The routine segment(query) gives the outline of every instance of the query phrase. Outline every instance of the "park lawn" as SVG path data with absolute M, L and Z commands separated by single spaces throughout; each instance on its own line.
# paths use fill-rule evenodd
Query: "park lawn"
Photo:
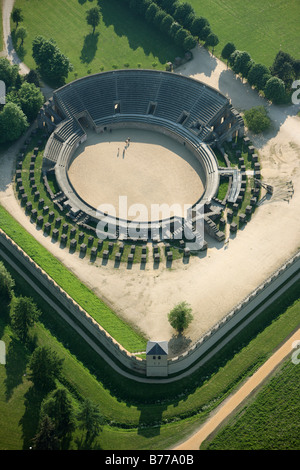
M 225 44 L 229 42 L 233 42 L 238 50 L 243 50 L 247 51 L 255 62 L 264 64 L 268 66 L 272 64 L 277 53 L 280 49 L 299 59 L 299 28 L 300 4 L 298 0 L 267 0 L 263 2 L 259 0 L 246 1 L 242 2 L 239 0 L 213 0 L 209 1 L 203 0 L 187 0 L 193 7 L 197 16 L 202 16 L 208 19 L 210 23 L 212 31 L 219 37 L 220 43 L 215 49 L 215 55 L 219 57 Z
M 28 35 L 24 42 L 24 48 L 20 51 L 16 48 L 25 63 L 31 68 L 36 68 L 32 55 L 32 41 L 38 34 L 48 38 L 54 38 L 62 52 L 68 56 L 74 68 L 68 77 L 67 81 L 71 81 L 75 78 L 85 76 L 90 73 L 96 73 L 117 68 L 150 68 L 165 69 L 166 63 L 183 54 L 182 50 L 163 34 L 155 30 L 141 18 L 134 15 L 128 6 L 117 0 L 104 1 L 100 2 L 102 14 L 102 19 L 93 36 L 91 27 L 86 24 L 86 10 L 98 5 L 96 0 L 81 2 L 77 0 L 54 0 L 47 2 L 36 0 L 16 0 L 15 6 L 21 8 L 24 16 L 23 26 L 27 29 Z M 15 27 L 12 22 L 12 32 Z

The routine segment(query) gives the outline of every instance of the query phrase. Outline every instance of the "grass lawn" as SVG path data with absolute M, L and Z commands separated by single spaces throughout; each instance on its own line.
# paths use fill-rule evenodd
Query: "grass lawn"
M 220 56 L 222 50 L 225 44 L 229 42 L 233 42 L 238 50 L 246 50 L 255 62 L 264 64 L 268 66 L 272 64 L 277 52 L 281 49 L 286 52 L 299 59 L 299 28 L 300 4 L 298 0 L 288 0 L 284 2 L 281 0 L 267 0 L 263 2 L 259 0 L 246 1 L 242 2 L 239 0 L 213 0 L 209 1 L 201 0 L 188 0 L 195 10 L 196 15 L 206 17 L 210 23 L 213 32 L 219 37 L 220 43 L 215 49 L 215 55 Z
M 68 81 L 74 80 L 74 78 L 115 68 L 150 68 L 165 69 L 165 64 L 169 61 L 173 61 L 176 56 L 183 56 L 183 51 L 164 35 L 158 31 L 154 31 L 142 18 L 134 15 L 127 5 L 117 0 L 101 1 L 102 19 L 93 36 L 91 27 L 86 24 L 86 10 L 98 5 L 96 0 L 91 0 L 84 2 L 76 0 L 54 0 L 47 2 L 36 0 L 16 0 L 15 6 L 21 8 L 24 15 L 24 25 L 28 32 L 23 49 L 16 47 L 19 54 L 27 65 L 32 68 L 36 67 L 31 55 L 31 48 L 32 40 L 38 35 L 42 35 L 47 38 L 54 38 L 62 52 L 68 56 L 75 69 L 69 74 Z

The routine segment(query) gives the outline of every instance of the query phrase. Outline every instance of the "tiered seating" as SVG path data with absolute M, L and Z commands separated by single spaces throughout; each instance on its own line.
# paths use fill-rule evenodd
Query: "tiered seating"
M 206 125 L 208 125 L 216 115 L 228 102 L 226 98 L 222 96 L 207 87 L 201 94 L 198 98 L 190 112 L 190 117 L 186 124 L 188 126 L 193 121 L 199 120 Z
M 63 145 L 63 144 L 56 136 L 54 132 L 49 139 L 46 145 L 44 153 L 44 159 L 46 159 L 52 162 L 56 163 Z
M 155 101 L 158 89 L 160 84 L 160 80 L 158 76 L 154 75 L 150 72 L 143 74 L 143 80 L 141 80 L 139 75 L 137 75 L 135 71 L 129 71 L 125 73 L 121 73 L 117 75 L 117 87 L 118 99 L 121 105 L 120 109 L 122 114 L 132 113 L 137 114 L 147 114 L 150 101 Z
M 74 134 L 83 136 L 84 135 L 84 131 L 82 129 L 74 119 L 70 119 L 70 120 L 65 121 L 55 130 L 55 134 L 63 141 L 67 142 Z
M 177 122 L 183 111 L 189 112 L 193 106 L 199 94 L 199 83 L 192 81 L 184 77 L 179 81 L 177 75 L 165 75 L 161 84 L 157 98 L 157 107 L 154 115 L 176 122 Z

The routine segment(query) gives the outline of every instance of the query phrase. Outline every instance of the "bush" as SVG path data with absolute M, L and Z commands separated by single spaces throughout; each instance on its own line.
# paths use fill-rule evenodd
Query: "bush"
M 250 130 L 257 134 L 269 129 L 271 122 L 266 110 L 263 106 L 258 106 L 245 111 L 244 116 L 247 125 Z
M 281 103 L 284 100 L 285 96 L 285 87 L 284 82 L 280 79 L 276 77 L 271 77 L 266 83 L 265 90 L 264 88 L 265 97 L 269 100 L 277 104 Z

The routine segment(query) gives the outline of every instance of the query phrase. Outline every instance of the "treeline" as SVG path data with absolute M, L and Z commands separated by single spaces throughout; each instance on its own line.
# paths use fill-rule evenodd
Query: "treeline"
M 272 65 L 269 69 L 265 64 L 255 63 L 248 52 L 237 50 L 233 43 L 227 43 L 223 49 L 221 54 L 235 73 L 246 79 L 250 85 L 256 88 L 259 92 L 263 92 L 264 96 L 269 100 L 277 104 L 285 102 L 291 93 L 293 82 L 300 77 L 300 61 L 295 59 L 287 53 L 279 50 Z
M 191 50 L 197 45 L 198 41 L 203 41 L 205 45 L 215 47 L 219 42 L 219 38 L 212 32 L 208 19 L 201 17 L 197 17 L 191 5 L 186 2 L 182 3 L 176 0 L 125 0 L 129 7 L 138 15 L 143 17 L 146 21 L 157 29 L 169 36 L 177 45 L 187 51 Z
M 0 58 L 0 79 L 5 83 L 6 91 L 5 104 L 0 107 L 0 143 L 12 142 L 17 139 L 22 135 L 29 125 L 36 117 L 44 101 L 44 97 L 39 88 L 39 79 L 36 71 L 30 71 L 26 76 L 20 76 L 18 65 L 11 65 L 7 58 Z
M 28 377 L 32 384 L 32 390 L 34 397 L 40 397 L 41 401 L 37 400 L 35 409 L 33 413 L 39 416 L 38 424 L 35 435 L 31 439 L 32 450 L 53 450 L 68 449 L 73 433 L 81 429 L 85 433 L 84 444 L 85 448 L 89 448 L 102 429 L 105 420 L 100 412 L 99 405 L 94 403 L 90 400 L 77 395 L 76 391 L 72 389 L 72 384 L 68 383 L 64 376 L 64 359 L 60 358 L 56 351 L 45 345 L 39 346 L 35 327 L 42 313 L 38 308 L 32 298 L 15 295 L 15 281 L 1 260 L 0 263 L 0 299 L 1 305 L 7 305 L 10 325 L 15 342 L 20 342 L 29 358 L 28 363 Z

